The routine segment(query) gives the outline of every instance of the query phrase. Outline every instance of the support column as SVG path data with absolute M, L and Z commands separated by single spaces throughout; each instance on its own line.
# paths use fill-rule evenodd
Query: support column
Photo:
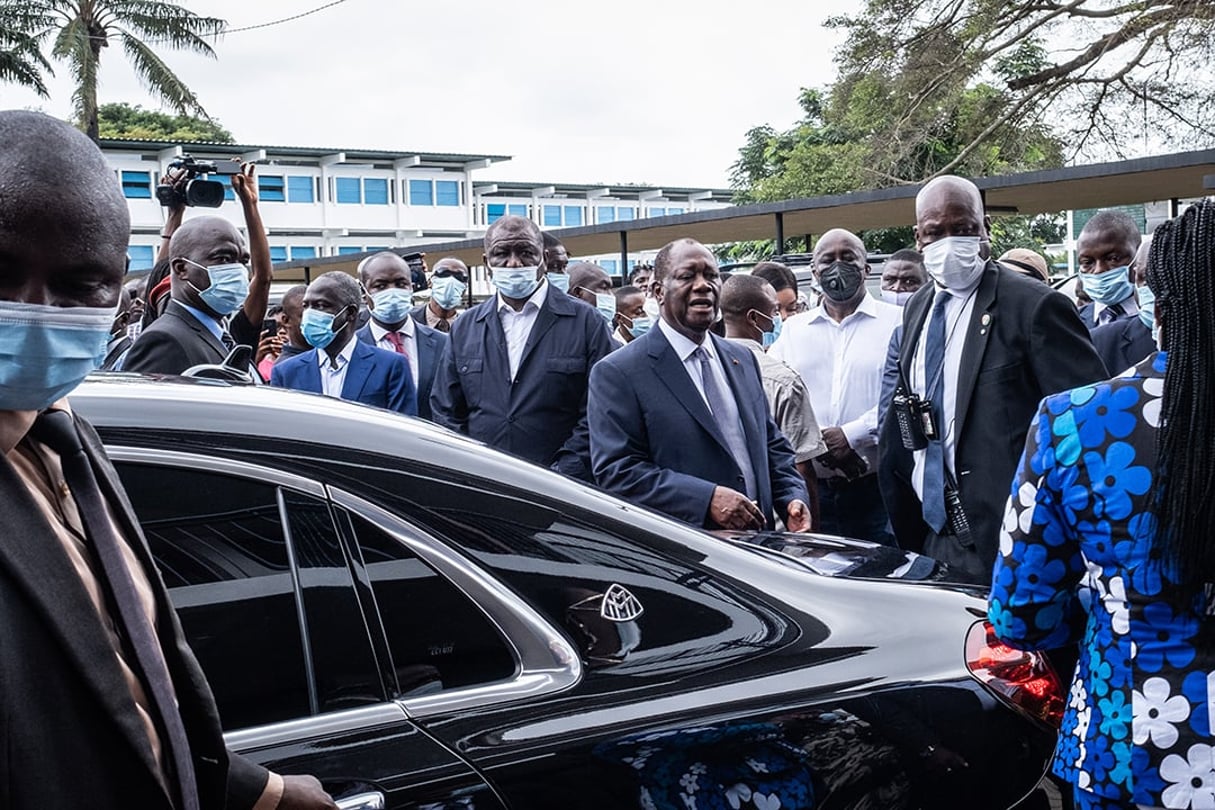
M 776 254 L 785 254 L 784 224 L 783 217 L 783 212 L 777 212 L 775 215 L 775 221 L 776 233 L 775 237 L 776 249 Z
M 623 230 L 619 232 L 621 257 L 621 276 L 622 280 L 628 278 L 628 254 L 629 252 L 627 231 Z

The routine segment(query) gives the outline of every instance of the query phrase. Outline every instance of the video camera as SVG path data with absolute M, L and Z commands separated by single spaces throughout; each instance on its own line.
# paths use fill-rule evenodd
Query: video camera
M 209 174 L 234 175 L 240 173 L 240 162 L 233 160 L 211 161 L 199 161 L 185 154 L 181 158 L 170 163 L 167 169 L 183 169 L 187 172 L 183 189 L 163 181 L 156 187 L 156 197 L 162 206 L 171 207 L 178 205 L 217 208 L 222 205 L 225 195 L 225 183 L 206 179 Z

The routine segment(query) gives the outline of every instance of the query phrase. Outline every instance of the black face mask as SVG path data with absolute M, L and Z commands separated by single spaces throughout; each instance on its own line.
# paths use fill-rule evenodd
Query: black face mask
M 862 267 L 851 263 L 843 262 L 836 262 L 820 274 L 819 283 L 824 294 L 834 302 L 841 303 L 851 300 L 856 294 L 863 282 L 864 272 Z

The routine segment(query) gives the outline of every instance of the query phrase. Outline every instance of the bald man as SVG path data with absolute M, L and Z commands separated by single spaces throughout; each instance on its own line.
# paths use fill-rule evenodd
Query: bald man
M 5 111 L 0 120 L 0 254 L 7 260 L 0 286 L 0 322 L 8 354 L 0 366 L 0 538 L 0 637 L 14 654 L 0 655 L 0 710 L 7 739 L 0 775 L 0 804 L 7 808 L 152 808 L 162 810 L 337 808 L 312 777 L 279 777 L 225 750 L 218 712 L 199 665 L 189 649 L 142 532 L 94 430 L 72 413 L 66 397 L 96 364 L 118 301 L 129 234 L 129 214 L 114 174 L 95 145 L 67 123 L 36 113 Z M 16 362 L 36 351 L 39 363 Z
M 238 341 L 228 328 L 228 318 L 241 310 L 249 291 L 249 251 L 237 227 L 221 217 L 203 216 L 188 220 L 174 233 L 170 245 L 171 300 L 163 315 L 139 335 L 123 363 L 123 371 L 170 374 L 180 374 L 194 365 L 221 363 Z
M 372 255 L 360 264 L 358 271 L 370 317 L 367 323 L 356 332 L 357 339 L 367 344 L 404 356 L 409 363 L 417 394 L 417 415 L 424 419 L 431 419 L 429 400 L 436 369 L 448 341 L 447 335 L 417 322 L 411 315 L 412 289 L 409 264 L 394 251 L 384 251 Z
M 842 229 L 833 229 L 822 235 L 814 247 L 812 271 L 823 292 L 819 307 L 790 317 L 768 355 L 792 367 L 805 383 L 828 450 L 814 460 L 820 508 L 820 527 L 823 532 L 893 545 L 876 475 L 878 408 L 887 347 L 902 310 L 868 295 L 865 282 L 870 272 L 865 246 L 855 234 Z
M 1107 378 L 1106 371 L 1069 299 L 1046 285 L 1001 266 L 991 255 L 988 219 L 977 186 L 961 177 L 943 176 L 927 183 L 916 197 L 916 240 L 932 282 L 916 293 L 904 308 L 902 336 L 892 360 L 897 363 L 895 393 L 885 416 L 879 444 L 882 489 L 899 546 L 949 562 L 956 572 L 973 582 L 988 584 L 1000 539 L 1002 516 L 1027 429 L 1042 397 Z M 900 429 L 900 419 L 910 429 L 905 439 Z M 929 414 L 931 431 L 921 430 Z

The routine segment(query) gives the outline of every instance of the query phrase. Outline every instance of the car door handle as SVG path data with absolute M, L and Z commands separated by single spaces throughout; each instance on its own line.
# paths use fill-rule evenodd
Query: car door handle
M 336 800 L 337 807 L 341 810 L 385 810 L 385 797 L 383 793 L 374 791 L 354 795 Z

